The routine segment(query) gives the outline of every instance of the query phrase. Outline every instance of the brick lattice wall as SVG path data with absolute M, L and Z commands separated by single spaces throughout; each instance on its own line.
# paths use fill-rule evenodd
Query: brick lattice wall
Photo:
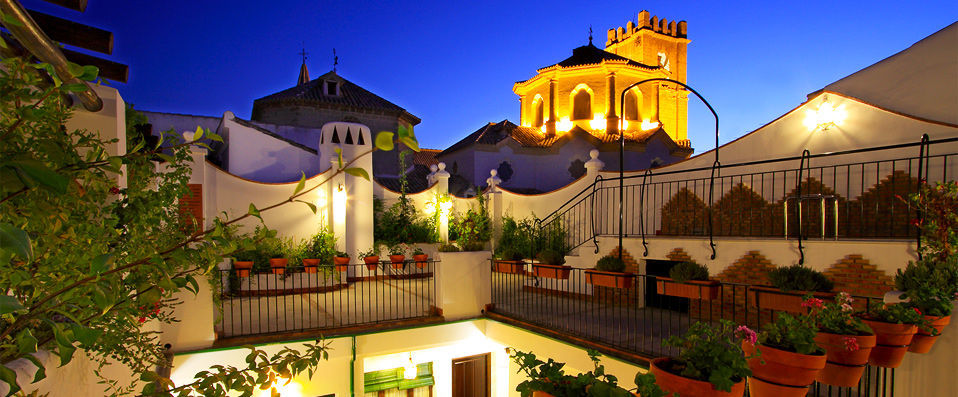
M 203 186 L 200 184 L 187 184 L 190 192 L 179 199 L 179 211 L 185 227 L 190 231 L 203 227 L 203 206 L 202 199 L 203 195 L 202 190 Z
M 881 297 L 887 292 L 894 289 L 894 283 L 893 278 L 882 270 L 878 270 L 876 265 L 872 264 L 860 254 L 852 254 L 845 257 L 824 271 L 825 276 L 834 282 L 836 291 L 845 291 L 853 295 L 876 297 Z
M 627 305 L 633 305 L 637 303 L 641 289 L 636 286 L 627 290 L 615 288 L 597 286 L 593 286 L 593 297 L 604 302 Z M 635 274 L 640 274 L 639 262 L 626 250 L 622 250 L 622 259 L 625 264 L 625 271 Z M 607 255 L 618 256 L 620 247 L 611 250 Z M 635 278 L 634 282 L 641 283 L 642 278 Z

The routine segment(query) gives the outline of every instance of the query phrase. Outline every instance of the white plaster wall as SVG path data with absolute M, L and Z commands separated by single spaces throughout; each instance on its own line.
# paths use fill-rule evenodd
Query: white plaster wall
M 200 274 L 194 274 L 195 278 L 199 287 L 199 292 L 195 294 L 184 289 L 175 292 L 173 297 L 181 302 L 175 308 L 175 316 L 179 322 L 171 324 L 160 324 L 160 341 L 161 345 L 170 344 L 171 351 L 176 352 L 206 348 L 213 345 L 216 336 L 213 328 L 215 319 L 214 312 L 219 309 L 214 307 L 212 290 L 206 275 Z
M 227 143 L 228 159 L 227 166 L 230 173 L 244 178 L 271 183 L 298 181 L 303 172 L 309 177 L 317 174 L 321 168 L 318 155 L 309 152 L 281 140 L 265 134 L 255 129 L 238 124 L 230 117 L 224 116 L 221 132 Z
M 443 316 L 448 320 L 453 320 L 480 316 L 486 304 L 491 302 L 491 251 L 478 251 L 476 252 L 439 252 L 438 256 L 441 262 L 437 264 L 436 269 L 437 284 L 436 284 L 439 306 L 443 311 Z
M 79 130 L 96 131 L 103 140 L 108 141 L 117 138 L 116 142 L 105 145 L 107 152 L 111 155 L 126 155 L 126 136 L 125 113 L 126 104 L 117 90 L 111 87 L 93 85 L 94 92 L 99 96 L 103 103 L 103 108 L 97 112 L 86 111 L 76 100 L 73 116 L 66 123 L 67 130 Z M 124 173 L 116 175 L 118 187 L 126 187 L 126 177 Z
M 160 132 L 166 132 L 171 130 L 176 133 L 181 133 L 185 131 L 196 131 L 197 125 L 215 132 L 220 124 L 222 117 L 180 114 L 145 111 L 139 111 L 147 116 L 149 123 L 152 124 L 153 132 L 158 136 Z

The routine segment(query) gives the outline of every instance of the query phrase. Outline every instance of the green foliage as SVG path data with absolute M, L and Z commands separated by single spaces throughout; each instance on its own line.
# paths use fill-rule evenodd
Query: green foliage
M 895 324 L 912 324 L 934 335 L 938 334 L 937 330 L 931 326 L 931 322 L 927 320 L 920 309 L 914 304 L 910 302 L 906 302 L 898 304 L 884 304 L 881 302 L 872 302 L 869 306 L 869 311 L 864 317 L 872 320 Z
M 424 250 L 420 247 L 419 248 L 418 246 L 414 248 L 413 255 L 424 255 L 426 254 Z
M 912 223 L 919 228 L 922 236 L 922 254 L 929 255 L 942 261 L 954 256 L 958 250 L 958 211 L 954 210 L 958 207 L 958 181 L 948 181 L 946 182 L 939 182 L 933 187 L 927 184 L 922 183 L 919 193 L 909 195 L 908 202 L 910 207 L 919 210 L 922 214 L 922 220 L 916 219 Z
M 520 261 L 524 259 L 523 253 L 512 248 L 505 247 L 507 248 L 497 248 L 495 255 L 496 259 L 504 260 L 509 261 Z
M 594 366 L 592 371 L 575 375 L 566 374 L 564 370 L 565 363 L 558 362 L 550 358 L 546 363 L 539 359 L 531 352 L 527 353 L 511 349 L 510 357 L 519 367 L 518 373 L 525 373 L 527 379 L 517 385 L 516 390 L 524 397 L 529 397 L 536 391 L 546 392 L 556 397 L 631 397 L 632 393 L 618 385 L 617 377 L 606 373 L 604 367 L 599 360 L 600 354 L 592 349 L 587 352 Z M 664 393 L 654 382 L 654 375 L 648 374 L 637 374 L 635 380 L 639 387 L 639 391 L 643 397 L 663 397 Z
M 622 259 L 617 256 L 613 255 L 608 255 L 599 259 L 595 267 L 596 270 L 606 271 L 613 272 L 623 272 L 625 269 L 625 264 Z
M 827 292 L 833 289 L 834 285 L 823 273 L 798 264 L 795 264 L 790 266 L 778 267 L 769 272 L 768 276 L 770 281 L 773 286 L 783 291 L 812 291 Z
M 806 355 L 823 353 L 814 340 L 817 330 L 813 316 L 803 316 L 795 317 L 788 313 L 782 312 L 777 314 L 775 321 L 764 324 L 758 338 L 758 342 L 762 345 L 773 347 L 779 349 Z
M 512 258 L 517 253 L 521 256 L 531 255 L 534 250 L 533 245 L 535 233 L 535 218 L 533 217 L 517 220 L 510 216 L 503 216 L 502 221 L 501 234 L 496 244 L 497 257 L 501 259 Z
M 541 252 L 537 255 L 537 259 L 542 263 L 555 266 L 564 265 L 565 261 L 564 255 L 560 254 L 560 253 L 550 249 Z
M 459 252 L 461 251 L 459 247 L 454 244 L 450 243 L 443 243 L 439 245 L 438 250 L 440 252 Z
M 692 261 L 687 261 L 685 262 L 681 262 L 673 266 L 669 271 L 669 277 L 678 282 L 683 282 L 691 280 L 704 281 L 709 279 L 709 272 L 707 267 Z
M 346 252 L 336 250 L 333 255 L 334 257 L 343 258 L 350 258 L 350 255 Z
M 323 229 L 318 232 L 300 244 L 297 257 L 298 259 L 297 264 L 301 263 L 301 259 L 320 259 L 320 265 L 332 265 L 332 258 L 337 252 L 335 248 L 336 237 L 327 229 Z
M 568 254 L 571 248 L 567 240 L 567 231 L 563 222 L 559 219 L 541 227 L 536 236 L 536 248 L 539 250 L 553 250 L 564 255 Z
M 432 243 L 438 241 L 438 230 L 430 219 L 423 217 L 403 194 L 399 200 L 388 208 L 384 208 L 383 200 L 374 197 L 374 237 L 377 242 L 386 244 L 399 243 Z
M 390 255 L 405 255 L 408 251 L 408 245 L 401 243 L 396 243 L 388 246 L 387 249 Z
M 958 254 L 942 260 L 932 255 L 926 255 L 923 259 L 916 262 L 909 262 L 905 269 L 898 269 L 895 279 L 896 288 L 904 293 L 903 297 L 908 298 L 911 303 L 925 314 L 935 316 L 949 316 L 953 307 L 952 302 L 958 295 Z
M 817 327 L 820 331 L 834 334 L 849 335 L 860 335 L 873 333 L 869 327 L 863 323 L 859 317 L 855 315 L 852 304 L 854 300 L 847 292 L 839 292 L 835 297 L 834 301 L 828 302 L 824 302 L 820 299 L 807 296 L 802 306 L 808 307 L 810 311 L 808 315 L 813 318 Z
M 486 198 L 481 194 L 477 196 L 477 205 L 470 207 L 465 214 L 457 216 L 450 220 L 450 224 L 451 234 L 455 234 L 457 243 L 463 251 L 478 251 L 483 249 L 485 242 L 490 241 L 492 232 L 491 227 L 491 222 L 487 212 Z
M 675 368 L 680 375 L 693 379 L 710 382 L 715 389 L 728 392 L 734 384 L 752 375 L 746 360 L 752 357 L 746 357 L 741 347 L 741 334 L 751 332 L 748 328 L 743 326 L 736 327 L 733 323 L 727 320 L 721 320 L 718 326 L 714 327 L 706 322 L 694 322 L 683 336 L 673 335 L 662 344 L 680 349 Z
M 372 247 L 367 250 L 358 252 L 357 255 L 358 258 L 363 258 L 370 257 L 379 256 L 380 252 L 380 244 L 374 244 Z

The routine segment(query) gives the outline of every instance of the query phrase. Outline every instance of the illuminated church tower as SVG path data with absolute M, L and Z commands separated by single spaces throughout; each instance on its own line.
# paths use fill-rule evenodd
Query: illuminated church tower
M 687 127 L 688 91 L 676 85 L 663 82 L 649 82 L 627 92 L 623 108 L 619 106 L 621 90 L 634 83 L 651 78 L 668 78 L 686 83 L 687 22 L 683 21 L 675 22 L 649 15 L 648 10 L 638 13 L 638 22 L 629 21 L 625 26 L 609 30 L 604 50 L 595 47 L 591 40 L 588 45 L 574 49 L 572 56 L 556 64 L 539 69 L 533 78 L 515 84 L 513 90 L 521 99 L 521 125 L 538 129 L 546 137 L 560 136 L 578 128 L 601 139 L 617 133 L 622 117 L 626 138 L 639 140 L 653 131 L 661 129 L 679 146 L 688 148 Z

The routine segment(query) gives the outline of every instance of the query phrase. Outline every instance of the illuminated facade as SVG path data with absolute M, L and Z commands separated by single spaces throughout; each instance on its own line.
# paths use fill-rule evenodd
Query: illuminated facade
M 571 56 L 555 64 L 538 69 L 533 77 L 514 84 L 513 90 L 520 98 L 520 122 L 515 124 L 507 120 L 482 127 L 439 154 L 438 159 L 450 165 L 454 174 L 474 185 L 483 185 L 491 169 L 496 169 L 500 177 L 507 175 L 501 186 L 519 192 L 539 192 L 552 190 L 568 184 L 583 174 L 582 164 L 589 159 L 588 152 L 599 149 L 601 161 L 610 169 L 638 170 L 668 164 L 687 158 L 692 152 L 687 130 L 688 91 L 676 84 L 659 81 L 644 83 L 627 91 L 622 105 L 622 91 L 634 83 L 653 78 L 671 79 L 685 83 L 687 78 L 687 23 L 660 19 L 642 10 L 637 22 L 629 21 L 625 26 L 609 30 L 604 50 L 594 46 L 591 36 L 588 44 L 574 49 Z M 618 158 L 620 129 L 624 132 L 626 157 L 621 167 Z

